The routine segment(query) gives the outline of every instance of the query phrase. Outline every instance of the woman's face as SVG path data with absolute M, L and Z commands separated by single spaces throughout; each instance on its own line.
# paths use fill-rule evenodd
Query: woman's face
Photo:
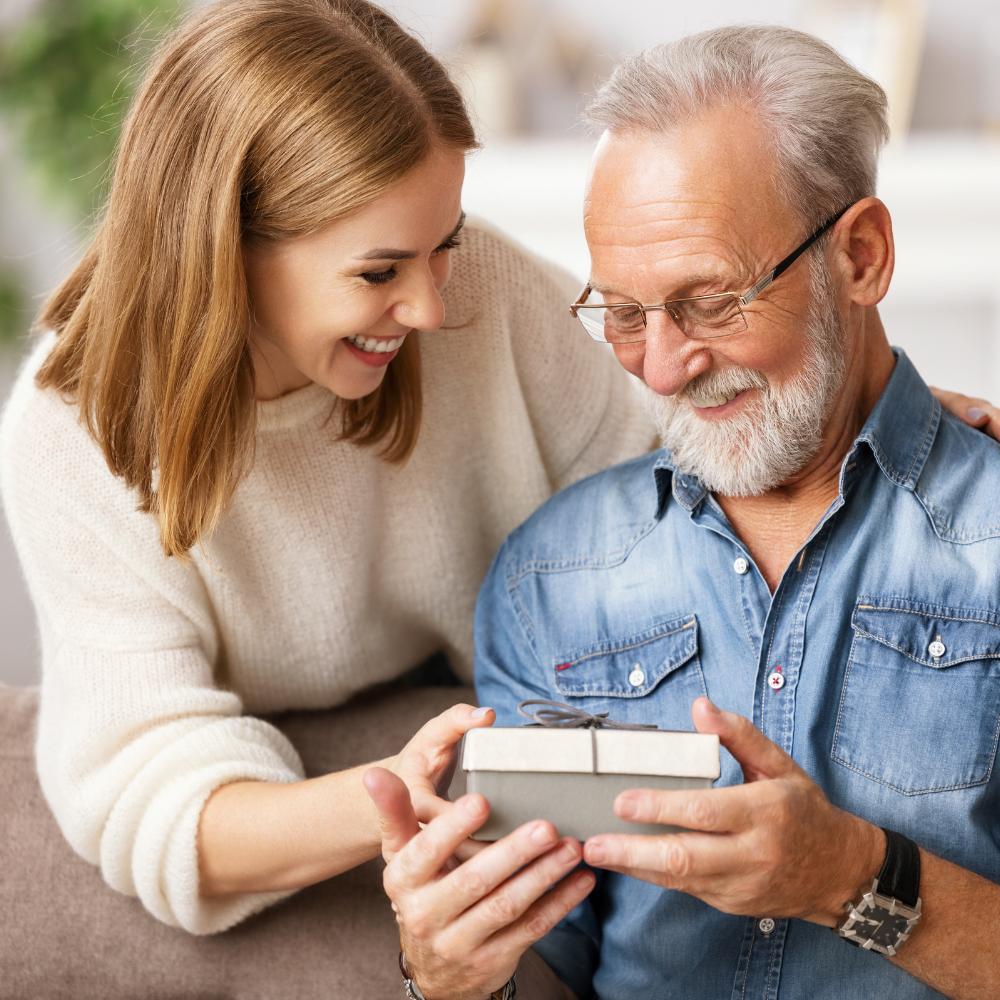
M 439 329 L 445 319 L 441 294 L 450 274 L 449 251 L 455 244 L 464 218 L 461 208 L 461 190 L 464 177 L 464 154 L 455 150 L 437 149 L 371 204 L 313 234 L 267 246 L 244 249 L 244 263 L 253 312 L 250 340 L 258 399 L 272 399 L 315 381 L 343 399 L 359 399 L 376 390 L 408 334 Z

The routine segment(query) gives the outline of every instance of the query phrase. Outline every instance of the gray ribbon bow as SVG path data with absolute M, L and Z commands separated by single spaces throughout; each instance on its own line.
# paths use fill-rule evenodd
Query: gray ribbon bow
M 522 717 L 532 720 L 529 725 L 551 728 L 584 728 L 590 730 L 591 758 L 591 774 L 598 774 L 596 731 L 600 729 L 635 730 L 655 730 L 659 728 L 654 724 L 637 724 L 613 721 L 608 718 L 608 713 L 591 714 L 567 704 L 543 699 L 522 700 L 517 707 L 518 712 Z M 529 706 L 543 706 L 532 711 L 527 710 Z
M 654 724 L 635 724 L 609 720 L 607 712 L 591 714 L 567 704 L 545 699 L 522 700 L 517 707 L 517 711 L 522 717 L 532 720 L 531 725 L 556 728 L 574 728 L 636 730 L 655 730 L 659 728 Z M 528 706 L 545 706 L 532 712 L 526 710 Z

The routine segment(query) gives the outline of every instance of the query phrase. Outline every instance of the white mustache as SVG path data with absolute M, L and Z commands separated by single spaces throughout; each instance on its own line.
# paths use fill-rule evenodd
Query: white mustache
M 765 376 L 757 370 L 746 368 L 727 368 L 712 372 L 707 372 L 691 380 L 677 395 L 681 399 L 685 400 L 696 406 L 711 405 L 712 401 L 722 398 L 730 399 L 742 392 L 751 389 L 766 390 L 769 384 Z

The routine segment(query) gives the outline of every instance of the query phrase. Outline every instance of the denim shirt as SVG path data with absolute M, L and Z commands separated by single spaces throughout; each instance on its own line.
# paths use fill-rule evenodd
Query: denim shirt
M 892 378 L 841 466 L 838 495 L 787 569 L 774 595 L 712 495 L 695 479 L 672 470 L 669 455 L 658 452 L 589 478 L 555 496 L 505 541 L 484 584 L 476 612 L 476 679 L 480 703 L 495 707 L 500 726 L 520 725 L 515 706 L 523 698 L 550 698 L 626 721 L 690 730 L 692 700 L 706 693 L 719 707 L 748 716 L 767 737 L 790 754 L 837 805 L 875 824 L 899 830 L 933 853 L 1000 883 L 1000 775 L 995 767 L 1000 719 L 1000 445 L 943 412 L 905 355 L 899 350 Z M 650 998 L 926 998 L 940 995 L 877 954 L 862 951 L 820 925 L 763 913 L 750 917 L 726 915 L 688 895 L 613 873 L 599 872 L 596 890 L 536 947 L 580 998 L 631 1000 Z M 743 773 L 725 750 L 719 786 L 741 783 Z

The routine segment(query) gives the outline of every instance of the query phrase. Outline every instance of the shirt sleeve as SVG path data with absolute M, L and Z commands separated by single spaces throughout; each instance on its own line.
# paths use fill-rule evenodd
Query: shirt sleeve
M 495 709 L 497 726 L 517 726 L 525 721 L 517 714 L 517 705 L 522 700 L 553 697 L 543 680 L 544 674 L 533 649 L 530 622 L 521 616 L 514 600 L 515 587 L 507 572 L 509 541 L 500 550 L 480 591 L 475 614 L 475 679 L 478 703 Z M 550 932 L 533 947 L 559 977 L 580 999 L 593 996 L 592 980 L 598 964 L 601 945 L 600 925 L 591 900 L 601 891 L 601 873 L 597 873 L 598 882 L 591 896 L 573 910 Z
M 269 724 L 243 716 L 240 697 L 218 684 L 215 673 L 221 655 L 203 585 L 195 567 L 163 556 L 154 519 L 135 510 L 135 497 L 109 472 L 98 449 L 74 417 L 56 412 L 67 404 L 32 387 L 30 405 L 16 393 L 0 427 L 0 493 L 39 622 L 42 675 L 36 758 L 43 793 L 66 839 L 79 855 L 98 866 L 110 887 L 136 897 L 159 920 L 198 935 L 221 931 L 290 893 L 267 893 L 200 899 L 197 840 L 200 812 L 213 789 L 237 780 L 292 782 L 304 776 L 300 760 L 287 739 Z

